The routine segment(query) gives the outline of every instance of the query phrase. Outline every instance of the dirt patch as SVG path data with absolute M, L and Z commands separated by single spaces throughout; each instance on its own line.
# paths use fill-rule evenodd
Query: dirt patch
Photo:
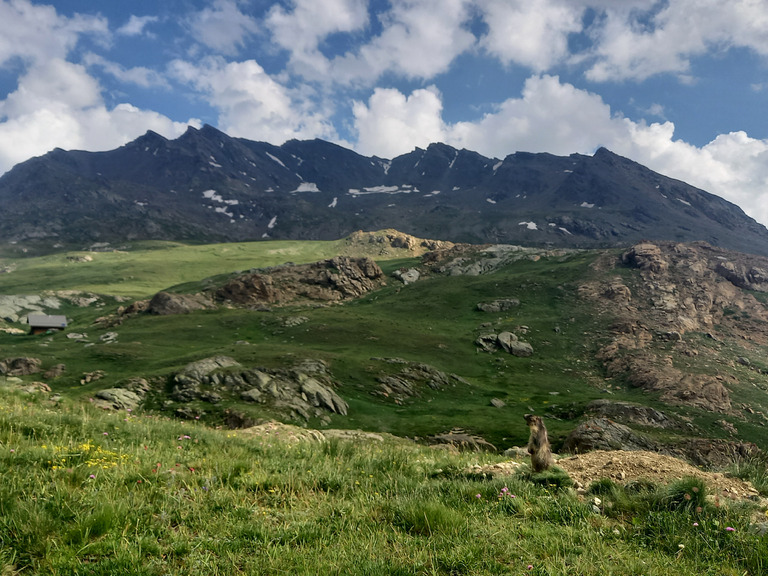
M 750 482 L 730 477 L 722 473 L 705 472 L 677 458 L 647 451 L 598 451 L 559 459 L 556 464 L 568 473 L 575 482 L 586 488 L 594 481 L 607 478 L 623 484 L 642 479 L 662 484 L 667 484 L 686 477 L 696 477 L 705 482 L 713 495 L 732 499 L 756 499 L 759 495 Z

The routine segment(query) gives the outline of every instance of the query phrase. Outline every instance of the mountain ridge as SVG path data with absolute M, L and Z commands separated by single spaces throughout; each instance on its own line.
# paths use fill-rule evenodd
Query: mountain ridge
M 20 164 L 0 178 L 0 242 L 73 245 L 153 239 L 192 242 L 220 242 L 265 239 L 338 239 L 358 230 L 394 228 L 416 236 L 471 243 L 511 243 L 524 245 L 587 248 L 625 245 L 642 240 L 702 241 L 740 251 L 768 254 L 768 230 L 730 202 L 678 180 L 669 178 L 600 147 L 593 156 L 518 152 L 499 159 L 436 142 L 392 159 L 364 156 L 336 144 L 320 140 L 289 140 L 280 146 L 232 137 L 208 125 L 198 130 L 191 127 L 174 141 L 151 131 L 117 149 L 105 152 L 69 151 L 58 149 Z

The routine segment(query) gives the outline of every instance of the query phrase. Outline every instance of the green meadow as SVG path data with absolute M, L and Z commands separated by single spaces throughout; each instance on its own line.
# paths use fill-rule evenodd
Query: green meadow
M 756 508 L 750 502 L 717 505 L 707 498 L 706 487 L 693 478 L 663 486 L 646 483 L 625 489 L 604 480 L 591 486 L 585 499 L 577 499 L 562 471 L 533 476 L 524 464 L 515 475 L 490 479 L 466 473 L 468 466 L 501 461 L 502 457 L 486 454 L 456 454 L 389 437 L 371 441 L 296 439 L 282 431 L 253 436 L 148 414 L 108 413 L 66 399 L 55 403 L 41 395 L 22 395 L 2 385 L 0 401 L 0 572 L 11 575 L 277 575 L 525 575 L 761 575 L 768 571 L 768 536 L 753 531 Z

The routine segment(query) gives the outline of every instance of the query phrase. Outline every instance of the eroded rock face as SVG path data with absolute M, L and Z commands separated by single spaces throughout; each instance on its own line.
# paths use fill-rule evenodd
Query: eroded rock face
M 642 270 L 647 270 L 651 272 L 658 273 L 666 271 L 668 267 L 668 263 L 662 256 L 661 249 L 657 245 L 649 243 L 642 243 L 634 246 L 627 252 L 623 255 L 622 259 L 625 264 L 639 268 Z
M 172 378 L 171 398 L 178 402 L 190 402 L 194 400 L 217 403 L 228 397 L 261 404 L 295 418 L 306 420 L 330 414 L 347 415 L 349 405 L 334 391 L 339 385 L 332 377 L 325 362 L 311 359 L 305 360 L 288 369 L 245 368 L 230 357 L 219 356 L 190 363 Z
M 384 274 L 377 264 L 369 258 L 352 258 L 340 256 L 327 260 L 305 265 L 276 267 L 239 276 L 215 291 L 214 296 L 216 300 L 244 306 L 256 306 L 277 305 L 305 301 L 338 301 L 360 297 L 384 284 Z
M 596 416 L 642 426 L 664 429 L 669 429 L 679 427 L 678 423 L 664 413 L 651 407 L 623 402 L 600 399 L 589 403 L 586 407 L 587 412 Z

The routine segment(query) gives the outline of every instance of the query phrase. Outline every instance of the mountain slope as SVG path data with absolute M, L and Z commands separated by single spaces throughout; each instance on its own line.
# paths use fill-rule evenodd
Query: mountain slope
M 768 255 L 768 231 L 731 203 L 600 148 L 593 156 L 516 153 L 501 160 L 437 143 L 390 160 L 370 158 L 321 140 L 287 142 L 281 146 L 231 137 L 207 125 L 199 130 L 192 128 L 174 141 L 151 132 L 116 150 L 98 153 L 56 150 L 18 165 L 0 179 L 0 241 L 50 247 L 56 244 L 83 246 L 92 243 L 155 239 L 201 242 L 262 239 L 337 239 L 359 229 L 372 230 L 390 227 L 418 236 L 473 243 L 495 242 L 576 247 L 623 245 L 644 239 L 705 242 L 741 251 Z

